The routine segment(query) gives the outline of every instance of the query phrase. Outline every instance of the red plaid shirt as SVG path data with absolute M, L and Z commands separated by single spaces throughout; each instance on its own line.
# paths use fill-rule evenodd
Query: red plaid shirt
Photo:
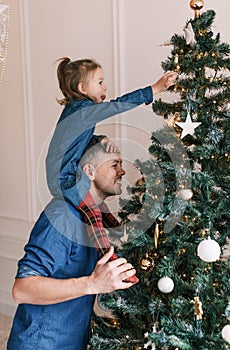
M 116 227 L 120 226 L 120 224 L 116 218 L 112 215 L 107 206 L 104 202 L 99 206 L 94 202 L 93 198 L 89 191 L 83 201 L 79 204 L 78 209 L 81 213 L 83 221 L 88 225 L 86 229 L 89 236 L 93 244 L 97 249 L 101 257 L 108 251 L 111 247 L 107 234 L 105 230 L 105 227 L 109 228 Z M 125 280 L 126 282 L 130 282 L 134 283 L 139 281 L 135 275 Z M 109 260 L 114 260 L 118 258 L 117 254 L 115 252 Z

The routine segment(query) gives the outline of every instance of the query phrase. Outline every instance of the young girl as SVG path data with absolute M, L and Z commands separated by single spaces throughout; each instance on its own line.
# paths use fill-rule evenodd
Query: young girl
M 151 103 L 153 99 L 153 95 L 165 90 L 170 86 L 174 84 L 178 74 L 174 72 L 167 73 L 151 86 L 131 92 L 109 102 L 105 102 L 107 89 L 104 80 L 104 76 L 102 68 L 100 64 L 93 60 L 87 59 L 72 61 L 68 58 L 62 58 L 58 66 L 57 71 L 59 86 L 65 98 L 57 102 L 65 106 L 58 122 L 52 139 L 49 148 L 46 160 L 46 171 L 48 186 L 53 197 L 62 197 L 77 209 L 81 211 L 84 221 L 89 224 L 87 230 L 89 235 L 94 237 L 93 241 L 101 235 L 104 246 L 106 247 L 96 246 L 102 256 L 110 247 L 109 242 L 103 227 L 102 216 L 89 191 L 90 185 L 90 180 L 83 172 L 79 164 L 80 159 L 89 142 L 99 142 L 104 143 L 108 152 L 117 152 L 116 147 L 103 135 L 98 136 L 94 135 L 96 123 L 117 114 L 124 112 L 144 103 L 147 104 Z M 97 221 L 92 224 L 89 218 L 97 217 Z M 113 260 L 118 257 L 114 253 Z M 137 281 L 134 277 L 133 283 Z
M 177 73 L 173 72 L 166 73 L 155 83 L 148 87 L 131 92 L 109 102 L 105 102 L 107 89 L 104 80 L 104 75 L 100 64 L 90 59 L 85 59 L 72 61 L 68 58 L 62 58 L 58 66 L 57 71 L 59 86 L 65 98 L 57 102 L 65 106 L 57 124 L 53 137 L 50 144 L 46 160 L 46 171 L 48 186 L 51 193 L 54 197 L 62 197 L 77 207 L 88 191 L 90 186 L 89 180 L 83 172 L 79 165 L 79 161 L 84 150 L 92 138 L 103 140 L 106 136 L 94 136 L 94 132 L 96 123 L 115 115 L 124 112 L 144 103 L 149 104 L 152 102 L 154 94 L 167 90 L 169 86 L 173 85 L 177 77 Z M 108 151 L 112 151 L 116 150 L 110 142 L 108 145 Z M 106 138 L 104 142 L 109 141 Z

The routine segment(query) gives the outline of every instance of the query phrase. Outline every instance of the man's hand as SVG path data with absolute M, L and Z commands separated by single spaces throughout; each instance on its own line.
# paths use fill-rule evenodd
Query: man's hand
M 162 76 L 157 82 L 152 85 L 152 87 L 153 95 L 154 95 L 161 92 L 165 91 L 171 86 L 175 84 L 175 82 L 178 77 L 178 73 L 174 72 L 168 72 Z
M 89 278 L 89 288 L 92 294 L 108 293 L 120 289 L 126 289 L 134 285 L 135 283 L 124 282 L 126 279 L 134 275 L 136 271 L 133 266 L 129 263 L 123 258 L 119 258 L 113 261 L 109 261 L 112 256 L 114 251 L 112 246 L 108 253 L 105 254 L 97 263 L 95 268 L 93 272 Z

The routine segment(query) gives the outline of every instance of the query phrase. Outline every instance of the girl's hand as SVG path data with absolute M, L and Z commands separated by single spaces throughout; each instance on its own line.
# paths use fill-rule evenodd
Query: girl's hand
M 106 152 L 111 153 L 119 153 L 119 149 L 118 148 L 108 137 L 104 137 L 101 141 L 101 143 L 105 148 Z
M 178 77 L 178 73 L 174 72 L 168 72 L 162 76 L 157 82 L 152 85 L 152 87 L 153 95 L 154 95 L 161 92 L 165 91 L 171 86 L 175 84 L 175 82 Z

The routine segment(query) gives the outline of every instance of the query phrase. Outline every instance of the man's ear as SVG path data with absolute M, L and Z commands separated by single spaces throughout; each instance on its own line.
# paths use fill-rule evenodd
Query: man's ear
M 95 174 L 95 169 L 92 164 L 88 163 L 86 163 L 83 167 L 83 171 L 88 177 L 91 181 L 94 180 Z

